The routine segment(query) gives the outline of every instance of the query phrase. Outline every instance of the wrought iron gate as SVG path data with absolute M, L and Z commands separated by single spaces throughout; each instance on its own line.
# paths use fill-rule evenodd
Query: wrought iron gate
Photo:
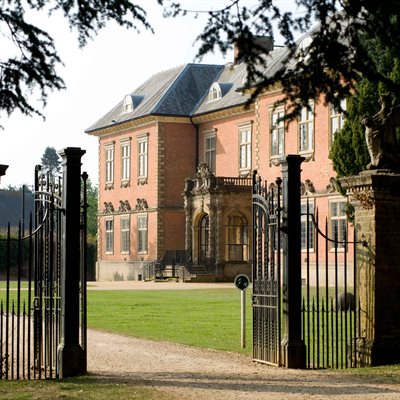
M 306 362 L 307 368 L 346 368 L 363 366 L 364 362 L 358 356 L 359 352 L 357 338 L 361 338 L 360 325 L 361 308 L 357 288 L 356 243 L 366 245 L 366 241 L 357 241 L 356 230 L 349 238 L 347 221 L 343 220 L 342 226 L 336 224 L 329 229 L 326 220 L 322 231 L 319 224 L 318 209 L 311 211 L 309 199 L 303 208 L 302 217 L 305 229 L 308 234 L 305 238 L 305 261 L 302 266 L 302 337 L 306 346 Z M 315 256 L 312 260 L 310 256 L 312 251 Z
M 363 345 L 360 330 L 360 317 L 361 313 L 357 290 L 356 243 L 360 243 L 354 238 L 348 239 L 348 225 L 345 219 L 339 224 L 337 219 L 332 220 L 329 229 L 327 219 L 323 233 L 318 224 L 318 211 L 307 202 L 301 203 L 300 192 L 300 166 L 302 159 L 298 156 L 288 156 L 282 163 L 282 179 L 278 178 L 275 183 L 268 186 L 255 172 L 253 176 L 253 360 L 274 365 L 296 368 L 344 368 L 362 366 L 363 362 L 358 347 Z
M 49 175 L 44 176 L 38 166 L 35 171 L 35 186 L 32 194 L 35 205 L 35 215 L 30 217 L 27 229 L 23 220 L 14 233 L 9 223 L 6 237 L 0 241 L 1 250 L 5 256 L 2 274 L 2 285 L 0 289 L 0 379 L 43 379 L 58 377 L 58 360 L 57 351 L 62 335 L 61 321 L 62 251 L 63 253 L 62 236 L 65 235 L 64 222 L 65 210 L 62 197 L 63 183 L 61 178 L 54 179 Z M 84 352 L 84 369 L 86 370 L 86 205 L 86 186 L 87 174 L 82 174 L 82 184 L 78 182 L 82 189 L 81 217 L 80 226 L 81 235 L 80 292 L 80 344 Z
M 254 173 L 253 178 L 253 359 L 257 361 L 280 366 L 281 362 L 281 273 L 280 234 L 281 207 L 280 203 L 281 193 L 281 180 L 277 180 L 276 184 L 269 187 Z

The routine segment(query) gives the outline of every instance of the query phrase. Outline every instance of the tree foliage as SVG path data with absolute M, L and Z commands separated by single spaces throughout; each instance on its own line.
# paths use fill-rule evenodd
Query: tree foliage
M 240 49 L 241 57 L 248 65 L 248 86 L 252 86 L 254 97 L 278 81 L 282 86 L 288 117 L 294 118 L 302 107 L 308 104 L 309 99 L 322 98 L 340 108 L 340 99 L 354 93 L 357 89 L 356 83 L 364 78 L 372 82 L 378 82 L 397 99 L 400 88 L 400 84 L 385 74 L 379 61 L 374 58 L 368 45 L 369 39 L 373 38 L 390 54 L 400 54 L 400 0 L 387 0 L 378 2 L 371 0 L 294 0 L 299 10 L 281 10 L 279 0 L 254 0 L 254 6 L 250 8 L 245 0 L 226 0 L 225 6 L 214 10 L 197 10 L 206 12 L 208 19 L 199 38 L 199 57 L 218 49 L 225 53 L 236 43 Z M 83 45 L 112 19 L 124 27 L 151 29 L 144 8 L 138 1 L 120 0 L 93 0 L 89 2 L 73 0 L 16 0 L 3 2 L 0 11 L 0 32 L 3 38 L 9 38 L 15 52 L 8 57 L 6 51 L 0 59 L 0 108 L 10 113 L 17 109 L 26 114 L 41 113 L 29 100 L 33 90 L 38 90 L 41 99 L 45 105 L 49 91 L 63 89 L 65 84 L 55 69 L 61 62 L 51 36 L 43 29 L 30 23 L 25 16 L 28 9 L 51 14 L 58 12 L 63 13 L 72 29 L 78 32 L 79 45 Z M 257 36 L 274 36 L 274 29 L 277 29 L 289 51 L 273 74 L 264 74 L 268 63 L 266 52 L 253 39 Z M 175 16 L 189 13 L 175 0 L 156 0 L 164 6 L 166 16 Z M 304 49 L 295 41 L 299 35 L 310 30 L 317 23 L 312 35 L 312 42 Z
M 333 162 L 334 167 L 338 177 L 354 175 L 365 169 L 370 160 L 364 134 L 365 128 L 362 122 L 363 115 L 373 115 L 378 111 L 379 107 L 376 96 L 377 85 L 365 80 L 359 84 L 357 96 L 348 98 L 347 103 L 347 117 L 343 129 L 335 134 L 335 138 L 332 144 L 329 155 Z
M 382 68 L 380 61 L 375 58 L 369 47 L 371 37 L 389 54 L 400 54 L 400 0 L 387 0 L 379 2 L 368 0 L 295 0 L 300 12 L 280 10 L 278 0 L 257 0 L 255 8 L 248 8 L 245 1 L 231 0 L 226 6 L 218 10 L 208 12 L 208 21 L 202 33 L 198 38 L 200 43 L 199 56 L 218 49 L 224 53 L 231 48 L 234 41 L 238 45 L 242 58 L 248 63 L 248 85 L 254 87 L 253 98 L 265 89 L 277 83 L 281 83 L 284 96 L 283 102 L 288 106 L 287 118 L 294 118 L 303 106 L 307 106 L 309 99 L 323 98 L 340 109 L 340 99 L 353 94 L 357 89 L 356 83 L 364 78 L 372 82 L 379 82 L 387 92 L 397 98 L 400 89 L 400 85 L 388 76 Z M 274 36 L 275 25 L 289 51 L 281 65 L 270 76 L 263 73 L 268 64 L 265 49 L 258 47 L 254 39 L 257 35 L 266 36 Z M 312 32 L 312 41 L 303 49 L 296 41 L 299 34 L 309 31 L 315 23 L 316 27 Z M 180 5 L 172 1 L 166 1 L 166 15 L 188 14 Z
M 2 190 L 17 192 L 25 190 L 26 193 L 32 193 L 32 186 L 26 185 L 27 184 L 22 184 L 18 186 L 10 184 L 9 184 Z
M 52 37 L 41 27 L 37 26 L 30 22 L 27 16 L 31 10 L 47 13 L 51 16 L 53 13 L 60 12 L 64 15 L 72 29 L 77 31 L 79 43 L 82 46 L 111 20 L 124 27 L 138 29 L 139 26 L 150 29 L 144 9 L 139 5 L 127 0 L 96 0 L 88 1 L 66 0 L 16 0 L 1 2 L 0 11 L 0 32 L 2 39 L 2 54 L 0 58 L 0 109 L 10 114 L 17 109 L 26 115 L 43 114 L 32 104 L 31 97 L 35 91 L 45 106 L 50 91 L 64 89 L 65 87 L 62 77 L 56 71 L 58 65 L 62 64 Z
M 377 82 L 364 78 L 356 83 L 356 90 L 355 95 L 347 98 L 347 117 L 343 129 L 335 134 L 335 139 L 330 150 L 330 157 L 333 162 L 334 168 L 337 173 L 338 177 L 353 175 L 358 174 L 360 171 L 365 170 L 370 160 L 365 139 L 365 127 L 362 122 L 364 116 L 372 116 L 379 112 L 380 107 L 379 98 L 387 93 L 387 89 L 382 82 Z M 375 39 L 370 39 L 366 46 L 370 55 L 374 60 L 384 74 L 395 83 L 400 83 L 400 62 L 397 54 L 392 54 Z
M 53 178 L 61 169 L 61 160 L 54 147 L 46 147 L 46 148 L 43 155 L 41 159 L 41 164 L 43 168 L 43 173 L 49 173 Z
M 98 199 L 98 189 L 97 185 L 93 184 L 89 178 L 87 181 L 87 201 L 88 205 L 87 214 L 87 231 L 89 238 L 96 238 L 97 232 L 97 221 Z

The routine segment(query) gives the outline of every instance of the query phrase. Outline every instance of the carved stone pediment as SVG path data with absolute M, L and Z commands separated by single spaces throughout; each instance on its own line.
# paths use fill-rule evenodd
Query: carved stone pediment
M 197 179 L 203 179 L 208 178 L 213 175 L 209 168 L 208 164 L 201 162 L 198 166 L 196 176 Z
M 326 187 L 326 192 L 329 193 L 334 193 L 338 192 L 338 184 L 336 178 L 332 177 L 331 177 L 329 181 L 329 183 Z
M 148 209 L 148 204 L 146 200 L 142 198 L 142 199 L 137 198 L 137 203 L 135 207 L 135 211 L 143 211 L 147 209 Z
M 214 175 L 210 170 L 208 165 L 207 164 L 203 162 L 199 164 L 195 178 L 195 190 L 208 189 L 215 187 L 216 181 L 216 179 Z
M 315 193 L 315 189 L 313 183 L 308 179 L 303 182 L 305 183 L 301 182 L 301 195 L 304 196 L 309 195 Z
M 112 203 L 113 202 L 104 202 L 104 206 L 103 213 L 113 213 L 114 211 L 114 207 Z
M 130 205 L 128 200 L 122 201 L 124 200 L 120 200 L 119 211 L 122 212 L 130 211 L 131 209 Z
M 360 204 L 363 209 L 368 209 L 366 210 L 372 209 L 374 205 L 374 201 L 372 197 L 372 191 L 367 189 L 366 190 L 354 191 L 351 194 Z

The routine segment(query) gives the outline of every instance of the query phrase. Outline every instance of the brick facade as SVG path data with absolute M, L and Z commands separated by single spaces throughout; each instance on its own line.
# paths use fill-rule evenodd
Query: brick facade
M 264 93 L 251 103 L 246 105 L 247 97 L 238 93 L 239 82 L 219 101 L 207 102 L 208 82 L 198 100 L 200 106 L 192 112 L 180 115 L 143 113 L 130 120 L 114 108 L 107 118 L 119 117 L 118 123 L 112 124 L 103 120 L 87 133 L 99 136 L 99 234 L 98 279 L 141 279 L 143 266 L 160 258 L 169 250 L 188 250 L 195 261 L 204 249 L 208 262 L 212 260 L 214 273 L 222 279 L 231 279 L 240 271 L 250 273 L 251 257 L 251 188 L 238 181 L 241 190 L 232 190 L 231 182 L 222 178 L 250 178 L 255 168 L 261 177 L 271 183 L 282 174 L 271 149 L 272 135 L 271 119 L 274 104 L 281 96 L 278 88 Z M 333 182 L 335 173 L 328 157 L 330 140 L 330 108 L 315 100 L 313 111 L 313 132 L 310 149 L 304 152 L 300 152 L 300 121 L 285 122 L 283 154 L 303 154 L 307 159 L 302 165 L 303 201 L 308 198 L 314 209 L 318 209 L 320 221 L 330 223 L 330 201 L 347 201 L 337 192 Z M 215 170 L 211 172 L 219 186 L 198 187 L 199 167 L 211 154 L 215 159 Z M 225 77 L 238 81 L 243 67 L 230 65 L 216 71 L 214 81 Z M 130 142 L 129 181 L 122 181 L 123 162 L 122 145 Z M 129 218 L 129 251 L 121 251 L 122 245 L 121 219 Z M 140 145 L 144 140 L 147 144 L 146 153 L 147 171 L 145 177 L 140 177 Z M 114 148 L 113 161 L 114 174 L 112 183 L 106 181 L 107 167 L 107 149 Z M 207 243 L 201 244 L 201 223 L 207 224 Z M 113 221 L 112 239 L 106 231 L 107 221 Z M 171 98 L 163 108 L 179 100 L 179 94 L 175 94 Z M 113 251 L 106 251 L 107 236 L 113 243 Z M 157 94 L 157 79 L 148 84 Z M 309 253 L 312 266 L 315 261 L 315 249 Z M 236 243 L 238 231 L 246 243 Z M 176 90 L 179 83 L 178 77 L 172 87 Z M 325 250 L 322 243 L 319 251 L 324 254 Z M 347 249 L 350 258 L 353 250 Z M 193 186 L 185 188 L 185 182 Z M 182 95 L 182 105 L 186 101 Z M 239 220 L 243 227 L 237 226 Z

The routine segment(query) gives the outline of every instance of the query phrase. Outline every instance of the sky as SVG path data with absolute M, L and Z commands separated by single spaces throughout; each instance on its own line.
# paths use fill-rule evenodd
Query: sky
M 98 138 L 88 135 L 84 131 L 118 103 L 122 99 L 155 73 L 194 61 L 199 44 L 195 44 L 195 39 L 201 32 L 205 18 L 194 19 L 189 16 L 182 18 L 163 18 L 161 7 L 156 4 L 156 0 L 136 1 L 140 4 L 144 2 L 149 21 L 155 30 L 154 34 L 143 29 L 140 33 L 120 27 L 111 22 L 83 48 L 79 48 L 76 32 L 70 30 L 65 19 L 60 15 L 48 17 L 42 13 L 33 17 L 40 27 L 46 30 L 52 35 L 64 65 L 59 71 L 68 89 L 50 93 L 46 107 L 42 111 L 46 119 L 38 116 L 28 117 L 16 112 L 8 117 L 2 115 L 0 122 L 4 129 L 0 131 L 0 164 L 9 165 L 5 176 L 1 177 L 0 188 L 4 189 L 7 185 L 19 186 L 23 184 L 33 185 L 35 165 L 39 164 L 46 147 L 53 147 L 58 151 L 66 147 L 79 147 L 87 151 L 82 160 L 82 171 L 86 171 L 93 183 L 98 183 Z M 226 4 L 228 0 L 184 0 L 182 4 L 191 9 L 206 9 Z M 221 54 L 211 54 L 203 58 L 202 63 L 222 64 L 233 61 L 233 54 L 229 52 L 224 59 Z M 278 0 L 283 6 L 292 7 L 295 0 Z M 244 0 L 250 4 L 255 0 Z

